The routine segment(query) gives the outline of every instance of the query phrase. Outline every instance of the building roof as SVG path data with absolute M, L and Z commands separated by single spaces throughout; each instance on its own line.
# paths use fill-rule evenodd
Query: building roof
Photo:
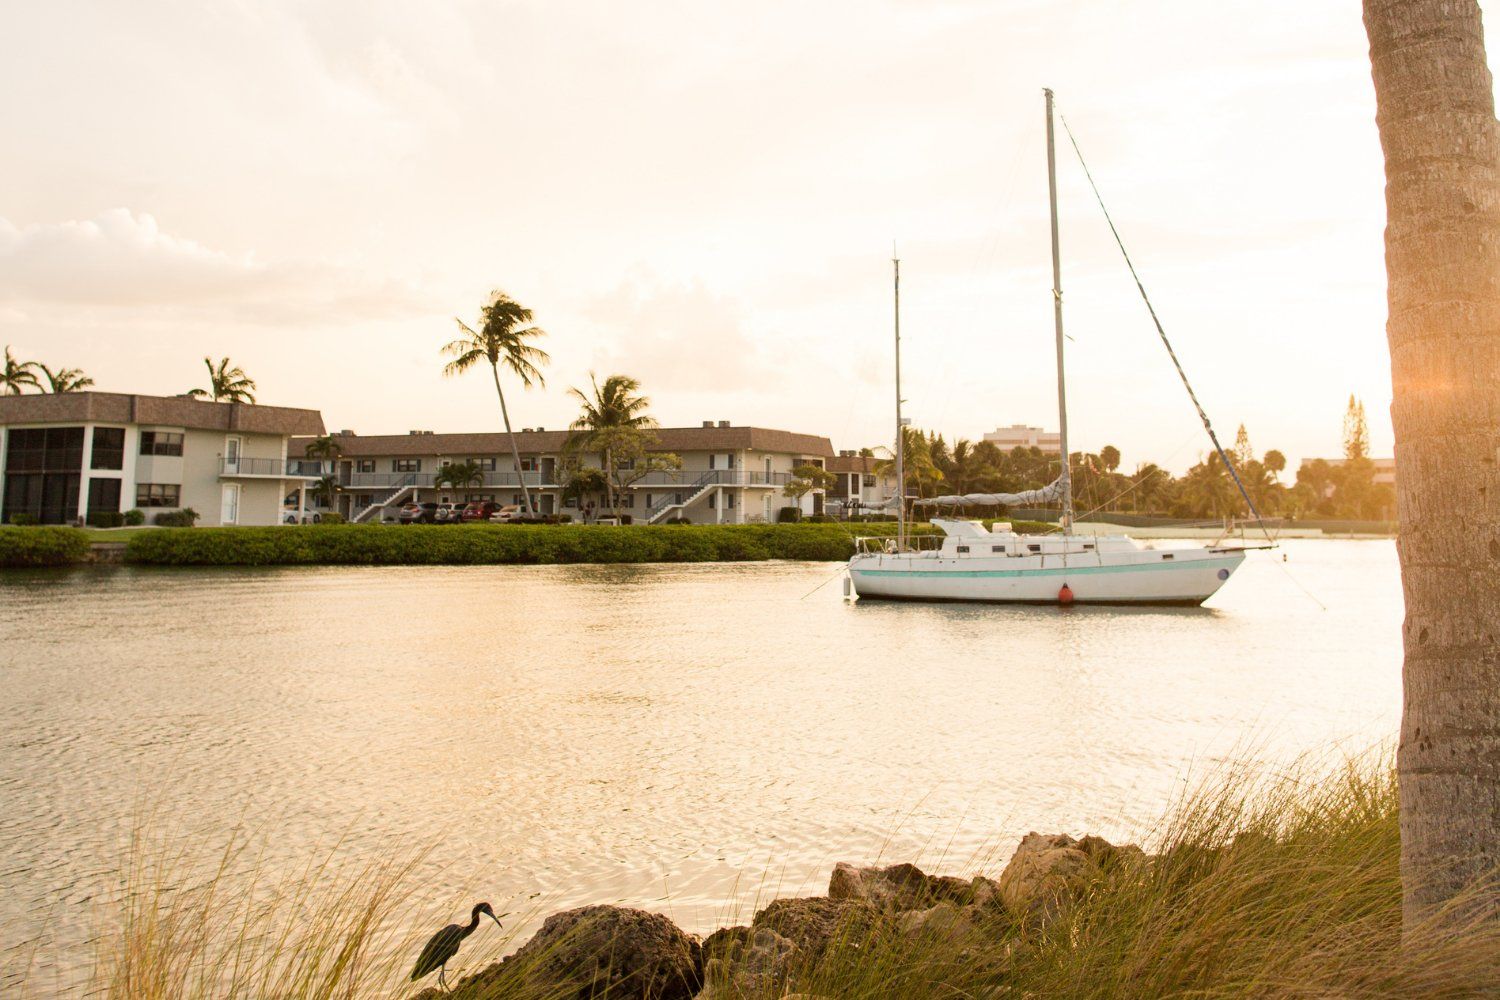
M 877 464 L 882 460 L 869 456 L 858 456 L 836 455 L 827 459 L 825 463 L 825 471 L 840 473 L 875 473 Z
M 0 396 L 0 424 L 84 422 L 99 423 L 126 423 L 254 433 L 316 436 L 324 433 L 323 419 L 317 410 L 238 403 L 218 403 L 180 396 L 166 397 L 85 391 L 75 392 Z
M 711 426 L 655 429 L 658 442 L 653 450 L 672 452 L 703 451 L 755 451 L 823 457 L 833 456 L 831 441 L 825 437 L 764 428 Z M 360 435 L 334 434 L 345 456 L 354 457 L 373 456 L 432 455 L 459 456 L 501 454 L 510 452 L 509 436 L 499 432 L 386 435 Z M 516 432 L 517 446 L 523 454 L 555 454 L 561 452 L 571 431 L 533 431 Z M 292 441 L 289 452 L 296 455 L 305 441 Z

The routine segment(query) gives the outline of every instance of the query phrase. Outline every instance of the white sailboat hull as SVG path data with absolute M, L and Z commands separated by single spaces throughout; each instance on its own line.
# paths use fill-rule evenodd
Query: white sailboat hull
M 855 593 L 864 598 L 1012 603 L 1200 604 L 1214 594 L 1243 562 L 1244 552 L 1231 549 L 1181 549 L 1168 551 L 1146 550 L 1114 552 L 1070 553 L 1066 561 L 1059 554 L 1025 557 L 995 556 L 946 556 L 942 553 L 861 554 L 850 561 L 849 574 Z

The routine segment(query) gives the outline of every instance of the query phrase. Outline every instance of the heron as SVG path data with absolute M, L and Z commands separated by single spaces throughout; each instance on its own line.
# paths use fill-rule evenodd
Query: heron
M 449 988 L 445 980 L 446 962 L 452 959 L 459 949 L 460 943 L 478 928 L 481 914 L 489 915 L 499 927 L 504 927 L 488 902 L 480 902 L 473 907 L 468 925 L 451 924 L 436 932 L 423 949 L 411 973 L 410 980 L 414 982 L 435 970 L 439 971 L 438 983 L 445 991 Z

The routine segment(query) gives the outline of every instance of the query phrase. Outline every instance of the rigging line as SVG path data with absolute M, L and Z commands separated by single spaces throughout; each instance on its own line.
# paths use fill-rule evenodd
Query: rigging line
M 1276 544 L 1239 476 L 1233 463 L 1222 446 L 1168 338 L 1145 289 L 1142 281 L 1116 227 L 1065 117 L 1059 114 L 1059 118 L 1082 167 L 1112 234 L 1142 297 L 1157 331 L 1216 451 L 1230 473 L 1240 493 L 1269 542 Z

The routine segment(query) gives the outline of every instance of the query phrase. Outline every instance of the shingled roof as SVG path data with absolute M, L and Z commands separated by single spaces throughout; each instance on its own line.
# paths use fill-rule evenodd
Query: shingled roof
M 323 419 L 317 410 L 238 403 L 218 403 L 180 396 L 168 397 L 84 391 L 78 392 L 0 396 L 0 424 L 82 422 L 103 423 L 129 423 L 200 429 L 288 435 L 320 435 L 324 433 Z
M 655 429 L 658 442 L 653 450 L 672 452 L 703 451 L 753 451 L 795 454 L 801 456 L 828 457 L 833 455 L 831 441 L 824 437 L 765 428 L 712 426 Z M 374 457 L 435 454 L 454 456 L 504 454 L 510 451 L 509 438 L 503 433 L 446 433 L 367 436 L 334 434 L 346 457 Z M 561 451 L 570 435 L 569 431 L 519 431 L 516 435 L 518 449 L 525 454 L 555 454 Z M 290 454 L 299 454 L 306 444 L 306 440 L 294 440 L 289 447 Z

